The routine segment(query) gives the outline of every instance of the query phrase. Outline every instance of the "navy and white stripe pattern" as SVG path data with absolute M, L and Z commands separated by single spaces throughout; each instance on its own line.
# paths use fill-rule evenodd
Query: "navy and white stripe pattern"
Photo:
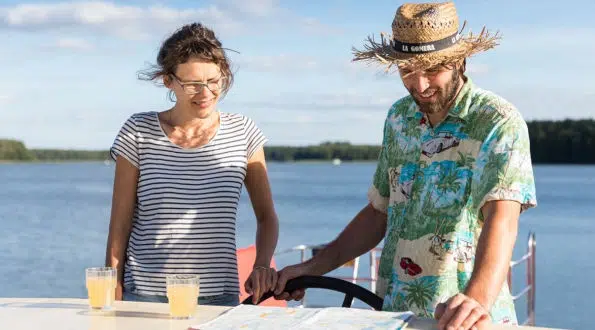
M 219 129 L 213 139 L 206 145 L 192 149 L 181 148 L 170 141 L 160 125 L 157 112 L 145 112 L 132 115 L 121 128 L 110 151 L 113 160 L 120 154 L 139 169 L 137 200 L 127 252 L 124 276 L 124 287 L 134 289 L 134 294 L 165 295 L 165 274 L 191 273 L 200 275 L 200 296 L 209 296 L 227 293 L 239 294 L 239 289 L 236 250 L 236 213 L 247 167 L 247 161 L 256 150 L 264 145 L 266 138 L 252 120 L 239 114 L 221 113 Z

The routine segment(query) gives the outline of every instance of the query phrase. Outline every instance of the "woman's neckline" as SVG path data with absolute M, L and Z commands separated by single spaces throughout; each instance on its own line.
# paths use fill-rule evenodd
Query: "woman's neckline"
M 187 147 L 183 147 L 173 142 L 170 138 L 166 133 L 159 118 L 159 112 L 153 112 L 157 125 L 162 135 L 167 141 L 171 145 L 178 149 L 185 151 L 197 151 L 205 148 L 211 145 L 218 137 L 222 129 L 223 124 L 224 126 L 223 114 L 217 110 L 219 114 L 219 124 L 213 137 L 208 141 L 205 144 L 194 147 L 189 148 Z

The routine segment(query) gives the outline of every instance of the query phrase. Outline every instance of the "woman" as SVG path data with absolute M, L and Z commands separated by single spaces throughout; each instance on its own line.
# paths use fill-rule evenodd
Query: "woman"
M 167 302 L 165 280 L 166 274 L 196 274 L 200 276 L 200 289 L 199 304 L 233 306 L 239 304 L 239 290 L 235 236 L 235 221 L 242 185 L 246 186 L 257 220 L 256 246 L 257 254 L 253 270 L 245 284 L 246 291 L 257 298 L 275 286 L 277 274 L 269 266 L 278 239 L 278 220 L 274 209 L 267 173 L 263 147 L 266 139 L 252 120 L 239 114 L 222 113 L 217 110 L 217 103 L 230 89 L 234 80 L 229 61 L 219 41 L 210 29 L 196 23 L 181 27 L 164 42 L 158 54 L 156 67 L 140 76 L 144 80 L 162 81 L 175 97 L 175 105 L 167 111 L 135 113 L 124 123 L 110 151 L 116 165 L 111 215 L 105 263 L 118 269 L 117 300 L 127 300 Z

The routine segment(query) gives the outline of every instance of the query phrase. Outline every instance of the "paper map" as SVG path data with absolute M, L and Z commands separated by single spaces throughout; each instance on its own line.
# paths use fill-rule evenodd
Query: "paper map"
M 414 313 L 408 312 L 397 313 L 393 312 L 381 312 L 363 309 L 334 307 L 328 308 L 291 308 L 243 305 L 239 305 L 209 322 L 199 325 L 192 326 L 191 329 L 201 330 L 250 329 L 297 329 L 301 330 L 314 329 L 339 329 L 346 330 L 353 329 L 361 330 L 390 329 L 396 330 L 405 329 L 406 323 Z

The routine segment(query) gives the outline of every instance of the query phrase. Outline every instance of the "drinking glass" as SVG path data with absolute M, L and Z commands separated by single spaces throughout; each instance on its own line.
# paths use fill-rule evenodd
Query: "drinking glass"
M 90 309 L 95 310 L 111 310 L 113 307 L 113 303 L 115 300 L 115 291 L 117 280 L 116 273 L 116 269 L 112 267 L 93 267 L 86 269 L 86 284 Z
M 166 284 L 168 301 L 170 309 L 170 316 L 175 319 L 187 319 L 192 318 L 196 310 L 199 293 L 199 275 L 175 274 L 177 275 L 166 275 Z

